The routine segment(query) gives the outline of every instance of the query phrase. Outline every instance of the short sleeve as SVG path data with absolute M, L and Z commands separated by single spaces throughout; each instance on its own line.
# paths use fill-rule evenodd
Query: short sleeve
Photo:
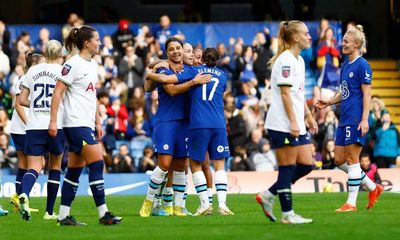
M 21 84 L 24 79 L 25 79 L 25 75 L 24 75 L 14 83 L 13 90 L 14 91 L 13 94 L 15 95 L 19 95 L 21 93 L 21 89 L 22 85 Z
M 293 86 L 293 79 L 295 72 L 295 65 L 291 59 L 286 58 L 279 60 L 278 65 L 276 71 L 278 71 L 276 75 L 276 82 L 277 86 Z
M 370 65 L 366 62 L 362 62 L 364 63 L 360 64 L 360 67 L 358 71 L 358 77 L 360 81 L 361 84 L 369 84 L 370 86 L 372 79 L 372 71 Z
M 184 70 L 176 74 L 178 79 L 179 83 L 182 83 L 191 80 L 196 77 L 197 73 L 195 68 L 193 67 L 185 67 Z
M 75 75 L 76 69 L 74 69 L 74 66 L 70 63 L 72 62 L 67 61 L 63 66 L 61 72 L 60 77 L 58 80 L 62 81 L 64 83 L 69 86 L 71 85 L 75 78 Z
M 29 90 L 30 89 L 29 82 L 30 76 L 30 72 L 28 69 L 28 73 L 27 71 L 26 75 L 22 76 L 20 80 L 19 78 L 19 85 L 20 85 L 19 87 L 21 93 L 21 88 L 23 87 Z

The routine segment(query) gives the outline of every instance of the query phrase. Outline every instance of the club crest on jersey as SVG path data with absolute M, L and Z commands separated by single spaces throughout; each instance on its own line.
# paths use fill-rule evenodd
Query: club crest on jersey
M 354 72 L 350 72 L 349 75 L 350 78 L 352 78 L 354 74 L 352 73 Z
M 71 66 L 67 64 L 66 63 L 63 67 L 62 71 L 61 72 L 62 76 L 64 76 L 68 74 L 71 68 Z
M 282 75 L 284 78 L 288 78 L 290 75 L 290 66 L 282 66 Z

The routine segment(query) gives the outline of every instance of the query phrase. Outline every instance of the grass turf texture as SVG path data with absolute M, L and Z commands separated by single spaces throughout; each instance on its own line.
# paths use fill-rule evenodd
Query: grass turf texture
M 69 239 L 161 239 L 230 239 L 308 239 L 399 239 L 400 233 L 400 217 L 399 199 L 400 195 L 392 193 L 383 193 L 377 204 L 370 210 L 365 209 L 367 202 L 367 193 L 361 192 L 358 198 L 358 213 L 337 213 L 333 211 L 346 201 L 347 193 L 332 193 L 294 194 L 294 207 L 297 213 L 314 219 L 314 223 L 306 225 L 284 225 L 278 222 L 274 223 L 267 220 L 262 211 L 260 206 L 256 203 L 254 195 L 228 195 L 229 206 L 234 212 L 235 216 L 219 216 L 217 212 L 217 199 L 214 194 L 214 216 L 196 217 L 157 217 L 141 218 L 137 214 L 145 196 L 111 196 L 107 197 L 109 209 L 123 218 L 123 223 L 116 226 L 103 226 L 98 223 L 97 211 L 91 197 L 77 197 L 73 205 L 72 214 L 79 221 L 88 223 L 87 227 L 57 227 L 54 221 L 42 221 L 45 207 L 45 198 L 31 198 L 31 207 L 40 208 L 40 213 L 32 213 L 32 220 L 28 222 L 23 221 L 18 213 L 10 212 L 8 216 L 0 217 L 0 233 L 1 239 Z M 198 205 L 198 197 L 192 194 L 188 199 L 187 207 L 193 212 Z M 6 198 L 0 198 L 0 204 L 8 210 L 12 209 Z M 276 216 L 280 219 L 280 209 L 277 197 L 275 208 Z M 58 212 L 58 205 L 55 210 Z

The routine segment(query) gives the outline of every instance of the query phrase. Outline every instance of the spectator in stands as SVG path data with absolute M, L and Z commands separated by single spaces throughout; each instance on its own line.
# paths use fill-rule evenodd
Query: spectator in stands
M 140 158 L 139 163 L 139 168 L 138 172 L 145 172 L 154 170 L 154 169 L 157 165 L 157 159 L 154 155 L 154 152 L 152 146 L 146 146 L 144 150 L 143 151 L 143 156 Z
M 19 64 L 17 65 L 16 65 L 14 69 L 9 76 L 9 86 L 13 86 L 15 82 L 17 82 L 20 78 L 20 77 L 24 75 L 24 66 Z M 4 86 L 5 88 L 5 85 Z
M 378 97 L 377 96 L 373 96 L 371 100 L 371 108 L 369 116 L 369 120 L 368 120 L 370 128 L 370 131 L 376 130 L 377 128 L 381 127 L 383 122 L 381 120 L 381 116 L 382 118 L 383 114 L 388 113 L 388 110 L 386 109 L 384 101 Z
M 100 51 L 100 54 L 103 58 L 107 56 L 111 56 L 118 57 L 118 51 L 114 48 L 113 41 L 110 35 L 107 35 L 103 37 L 103 42 L 102 40 L 103 45 Z
M 319 38 L 316 40 L 321 41 L 321 38 L 322 40 L 325 34 L 326 29 L 328 29 L 330 25 L 329 20 L 325 18 L 321 18 L 320 20 L 320 24 L 318 30 Z
M 146 114 L 149 118 L 150 119 L 154 118 L 158 108 L 158 91 L 153 91 L 150 93 L 150 97 L 146 98 L 145 103 L 145 108 Z
M 254 70 L 253 66 L 255 57 L 251 46 L 245 46 L 243 49 L 242 57 L 240 61 L 241 64 L 236 65 L 237 70 L 241 70 L 239 78 L 241 82 L 248 83 L 253 93 L 257 90 L 253 89 L 257 86 L 258 82 Z
M 172 37 L 176 37 L 180 39 L 180 40 L 184 40 L 184 35 L 178 30 L 175 27 L 171 26 L 171 22 L 169 16 L 167 15 L 162 15 L 160 18 L 159 26 L 157 26 L 154 32 L 154 34 L 158 47 L 158 55 L 164 58 L 166 57 L 165 48 L 165 44 L 167 40 L 168 39 Z
M 378 168 L 375 163 L 371 163 L 370 156 L 366 153 L 362 153 L 360 157 L 360 162 L 361 168 L 370 179 L 374 182 L 378 184 L 381 184 L 381 180 L 380 176 L 378 172 Z
M 68 36 L 72 28 L 77 25 L 79 20 L 79 16 L 75 13 L 70 13 L 68 19 L 67 18 L 67 23 L 63 26 L 61 30 L 63 39 L 65 40 Z
M 35 42 L 34 47 L 36 53 L 43 53 L 44 48 L 48 41 L 49 43 L 50 39 L 50 33 L 48 29 L 44 27 L 40 29 L 39 34 L 39 39 Z
M 9 144 L 9 138 L 7 134 L 3 132 L 1 133 L 0 134 L 0 167 L 1 169 L 8 168 L 12 171 L 10 172 L 14 172 L 16 171 L 17 163 L 17 157 L 15 148 Z
M 320 152 L 318 150 L 318 144 L 315 140 L 311 140 L 312 154 L 314 161 L 314 165 L 315 169 L 321 169 L 323 164 L 322 161 L 322 156 Z
M 233 156 L 233 159 L 231 160 L 230 169 L 232 171 L 254 171 L 255 169 L 252 161 L 247 157 L 245 149 L 241 148 L 238 152 L 242 153 L 241 154 L 237 156 Z
M 318 45 L 317 50 L 317 68 L 322 69 L 326 63 L 329 63 L 335 66 L 335 67 L 339 67 L 339 62 L 340 50 L 334 37 L 334 32 L 333 28 L 329 27 L 325 29 L 324 33 Z
M 255 171 L 273 171 L 277 169 L 277 163 L 275 154 L 271 148 L 270 142 L 266 139 L 262 138 L 259 142 L 259 148 L 257 153 L 253 154 L 250 158 L 254 165 L 255 169 Z
M 247 136 L 246 125 L 243 117 L 243 113 L 236 109 L 234 105 L 230 104 L 231 105 L 225 105 L 225 112 L 224 110 L 226 121 L 227 119 L 228 140 L 229 146 L 232 156 L 237 156 L 241 154 L 237 151 L 237 147 L 238 148 L 245 145 L 247 141 Z
M 322 151 L 322 169 L 331 169 L 335 168 L 335 157 L 334 146 L 335 148 L 334 140 L 332 139 L 327 139 L 324 143 Z
M 377 129 L 373 135 L 375 142 L 373 153 L 374 161 L 377 165 L 378 168 L 388 168 L 396 166 L 396 159 L 400 154 L 400 136 L 395 124 L 392 123 L 391 118 L 389 113 L 384 113 L 382 116 L 382 126 Z
M 256 56 L 254 62 L 254 70 L 258 84 L 257 85 L 262 88 L 265 87 L 265 81 L 269 81 L 270 79 L 271 72 L 270 72 L 269 68 L 265 67 L 272 56 L 272 52 L 270 49 L 270 42 L 271 44 L 270 36 L 270 32 L 268 28 L 264 28 L 264 32 L 258 32 L 255 37 L 253 41 L 254 52 Z
M 129 119 L 128 124 L 128 130 L 130 138 L 140 136 L 146 136 L 151 137 L 152 129 L 149 122 L 145 110 L 144 112 L 144 107 L 140 105 L 136 105 L 132 110 L 132 115 Z
M 313 46 L 311 46 L 311 47 L 307 49 L 303 49 L 301 53 L 300 54 L 303 58 L 305 65 L 305 97 L 309 105 L 314 105 L 316 102 L 316 100 L 319 96 L 319 89 L 317 86 L 317 80 L 315 70 L 315 57 L 313 51 Z
M 127 129 L 128 112 L 126 108 L 125 104 L 122 104 L 120 98 L 115 96 L 110 98 L 111 106 L 110 104 L 107 108 L 107 113 L 109 117 L 114 118 L 114 133 L 117 141 L 118 140 L 125 140 Z
M 230 80 L 231 82 L 232 77 L 230 64 L 231 58 L 226 50 L 226 48 L 224 43 L 219 43 L 217 46 L 218 56 L 219 54 L 219 59 L 217 67 L 223 71 L 226 75 L 228 79 L 227 85 Z M 228 85 L 227 86 L 228 88 Z
M 7 28 L 5 19 L 0 18 L 0 47 L 3 52 L 10 58 L 11 57 L 10 40 L 10 33 L 8 29 Z
M 115 173 L 132 173 L 136 171 L 134 164 L 133 158 L 129 155 L 129 150 L 128 145 L 124 144 L 123 144 L 119 146 L 119 150 L 118 152 L 113 158 L 112 172 Z
M 109 86 L 111 79 L 118 77 L 118 68 L 116 64 L 115 65 L 115 60 L 113 55 L 108 55 L 104 57 L 105 78 L 105 82 L 104 86 L 107 88 Z
M 260 142 L 263 138 L 262 137 L 262 131 L 258 129 L 255 129 L 251 132 L 250 137 L 250 141 L 246 143 L 245 147 L 246 151 L 246 155 L 249 157 L 253 154 L 259 152 L 259 146 Z
M 131 94 L 134 87 L 139 86 L 139 87 L 143 87 L 144 83 L 143 74 L 144 66 L 141 58 L 140 58 L 135 54 L 135 50 L 132 46 L 128 46 L 125 51 L 125 55 L 121 60 L 119 64 L 119 74 L 127 85 L 129 90 L 128 95 L 129 98 Z
M 251 89 L 249 85 L 241 81 L 239 91 L 235 100 L 236 103 L 235 104 L 238 109 L 242 109 L 245 106 L 250 106 L 255 104 L 258 102 L 258 98 L 255 95 L 255 93 L 251 92 Z
M 240 82 L 239 82 L 241 71 L 242 73 L 243 65 L 243 57 L 242 59 L 243 51 L 243 46 L 241 43 L 237 42 L 234 45 L 233 49 L 233 53 L 231 53 L 231 60 L 230 58 L 231 63 L 230 65 L 232 73 L 232 92 L 236 95 L 239 90 L 240 86 Z M 232 37 L 233 41 L 235 41 Z
M 338 120 L 333 110 L 329 109 L 326 114 L 325 117 L 324 121 L 318 126 L 319 130 L 319 131 L 315 136 L 315 140 L 317 141 L 318 145 L 318 149 L 322 149 L 322 145 L 329 139 L 334 139 L 337 127 L 338 127 Z
M 0 110 L 0 132 L 7 134 L 7 136 L 10 136 L 10 126 L 11 122 L 9 118 L 8 117 L 7 109 L 3 107 L 1 107 Z
M 129 29 L 129 21 L 124 19 L 121 19 L 118 24 L 118 28 L 117 30 L 112 36 L 113 43 L 116 48 L 120 53 L 124 53 L 126 48 L 129 46 L 133 46 L 135 42 L 135 35 L 132 30 Z
M 2 51 L 1 46 L 0 48 L 0 86 L 7 86 L 6 80 L 8 75 L 10 72 L 10 60 L 8 56 Z M 0 26 L 1 28 L 1 24 Z
M 6 114 L 11 115 L 12 113 L 12 98 L 10 94 L 4 88 L 0 87 L 0 127 L 2 123 L 3 125 L 5 121 L 6 123 L 6 117 L 8 121 L 8 117 L 3 115 L 5 114 L 1 114 L 3 110 L 5 113 Z M 4 119 L 4 120 L 1 119 L 5 118 Z
M 12 63 L 12 67 L 16 65 L 18 61 L 17 60 L 21 55 L 25 56 L 25 53 L 28 52 L 34 51 L 34 49 L 31 45 L 29 32 L 23 30 L 17 38 L 12 50 L 12 57 L 11 59 Z M 20 62 L 25 62 L 24 60 Z
M 128 89 L 126 84 L 118 78 L 113 78 L 110 83 L 109 91 L 109 95 L 112 97 L 119 97 L 121 101 L 121 103 L 126 103 L 128 98 L 127 96 L 128 94 Z
M 133 111 L 139 107 L 141 107 L 145 108 L 145 101 L 144 94 L 144 90 L 143 88 L 138 86 L 139 87 L 134 87 L 131 94 L 132 94 L 128 102 L 128 105 L 129 111 L 133 112 Z
M 100 143 L 102 146 L 104 159 L 106 166 L 107 170 L 111 168 L 112 164 L 112 152 L 115 148 L 115 138 L 113 130 L 113 119 L 110 119 L 107 114 L 107 110 L 106 105 L 105 105 L 100 102 L 100 98 L 101 98 L 103 93 L 99 93 L 97 97 L 99 100 L 99 105 L 98 105 L 100 121 L 104 134 L 103 138 L 101 139 Z M 107 98 L 108 100 L 108 94 L 107 96 L 106 94 Z
M 242 110 L 244 115 L 244 119 L 246 123 L 246 127 L 247 131 L 248 134 L 254 130 L 257 129 L 257 123 L 261 121 L 264 121 L 265 117 L 265 110 L 260 105 L 258 100 L 259 99 L 253 98 L 257 100 L 251 101 L 247 101 Z

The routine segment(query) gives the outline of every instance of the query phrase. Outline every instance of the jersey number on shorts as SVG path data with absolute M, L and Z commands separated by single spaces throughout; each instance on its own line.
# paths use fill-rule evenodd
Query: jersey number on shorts
M 51 84 L 47 84 L 39 83 L 34 85 L 34 89 L 35 93 L 38 93 L 38 95 L 34 100 L 33 108 L 48 108 L 50 107 L 50 103 L 48 99 L 50 97 L 52 97 L 52 95 L 55 85 Z
M 346 138 L 350 138 L 351 136 L 351 127 L 350 126 L 346 126 L 345 130 L 346 132 Z
M 217 78 L 211 78 L 210 82 L 214 82 L 214 84 L 208 97 L 207 99 L 207 84 L 203 84 L 202 87 L 202 100 L 204 101 L 209 100 L 207 101 L 212 101 L 215 92 L 219 82 L 219 79 Z

